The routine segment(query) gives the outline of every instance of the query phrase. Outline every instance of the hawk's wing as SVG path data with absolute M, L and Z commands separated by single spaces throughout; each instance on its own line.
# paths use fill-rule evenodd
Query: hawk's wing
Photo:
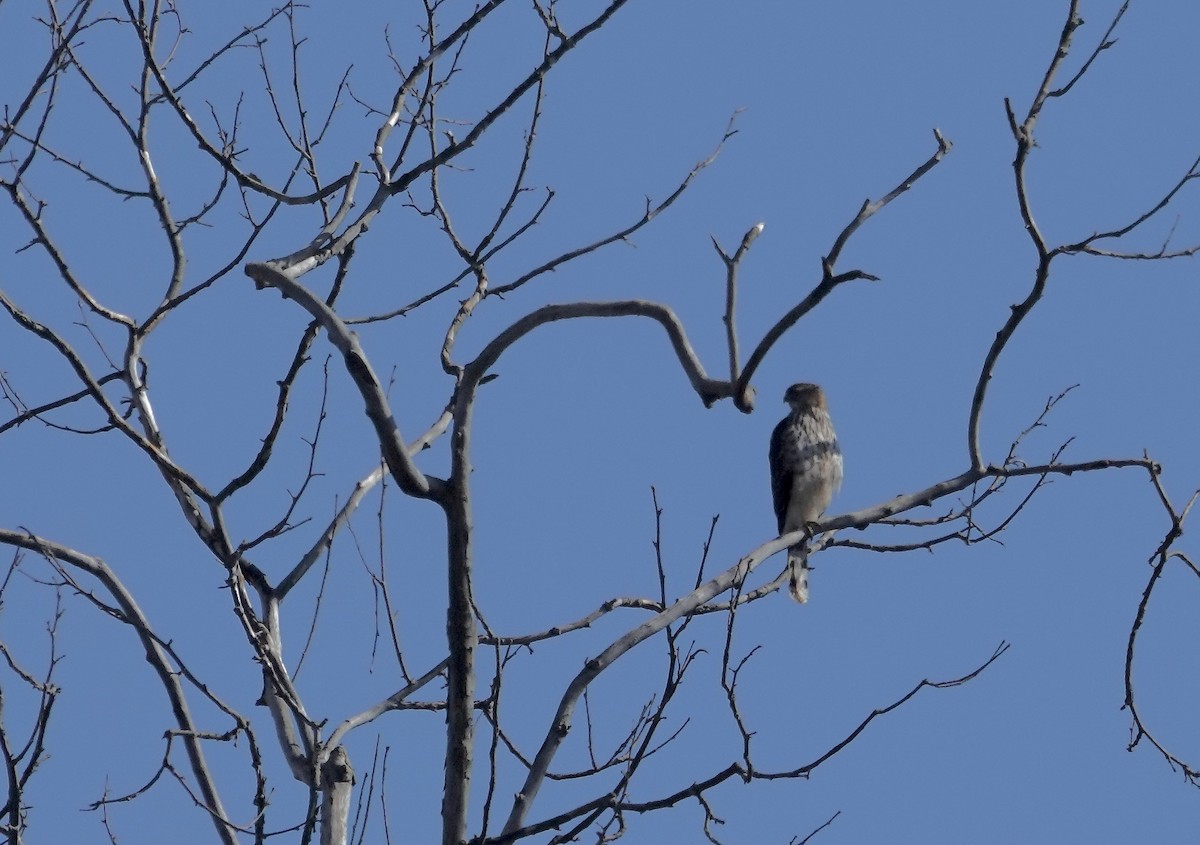
M 777 424 L 770 438 L 769 457 L 773 502 L 776 515 L 779 534 L 783 533 L 794 476 L 791 468 L 785 460 L 785 452 L 784 439 L 788 434 L 789 417 L 786 417 Z

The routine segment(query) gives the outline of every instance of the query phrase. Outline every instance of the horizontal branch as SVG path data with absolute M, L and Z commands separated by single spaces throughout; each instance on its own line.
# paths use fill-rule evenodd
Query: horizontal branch
M 1053 464 L 1013 467 L 986 466 L 980 469 L 970 469 L 958 476 L 945 480 L 913 493 L 900 495 L 881 504 L 821 521 L 813 525 L 812 534 L 844 528 L 863 528 L 888 517 L 919 507 L 926 506 L 945 496 L 962 490 L 984 479 L 991 478 L 1012 478 L 1028 476 L 1064 475 L 1110 469 L 1138 467 L 1146 470 L 1153 477 L 1159 470 L 1159 465 L 1147 457 L 1130 459 L 1105 459 L 1065 464 Z M 804 538 L 808 532 L 802 530 L 783 535 L 791 545 Z

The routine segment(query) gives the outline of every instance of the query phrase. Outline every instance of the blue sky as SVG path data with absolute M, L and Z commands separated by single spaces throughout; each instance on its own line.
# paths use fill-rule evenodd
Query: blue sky
M 632 222 L 713 151 L 735 111 L 737 133 L 674 206 L 634 237 L 484 304 L 462 332 L 456 355 L 464 362 L 514 319 L 545 303 L 636 297 L 673 307 L 711 376 L 724 374 L 723 270 L 709 237 L 731 251 L 754 223 L 766 227 L 740 267 L 739 327 L 745 351 L 819 280 L 821 258 L 865 198 L 878 198 L 935 151 L 934 126 L 955 145 L 945 161 L 854 235 L 841 263 L 881 277 L 844 285 L 780 341 L 757 374 L 757 411 L 745 416 L 727 401 L 705 410 L 654 325 L 627 320 L 546 325 L 506 352 L 479 398 L 473 447 L 478 597 L 493 629 L 515 635 L 578 619 L 610 597 L 655 595 L 653 486 L 657 492 L 672 595 L 687 592 L 712 519 L 719 514 L 707 570 L 720 571 L 774 535 L 765 447 L 791 381 L 824 384 L 847 463 L 834 514 L 867 507 L 965 471 L 968 406 L 987 344 L 1032 283 L 1036 257 L 1017 214 L 1004 97 L 1023 115 L 1059 39 L 1067 3 L 693 2 L 633 2 L 550 75 L 528 184 L 556 191 L 545 218 L 489 267 L 493 285 Z M 724 842 L 788 842 L 841 813 L 813 842 L 1165 841 L 1192 833 L 1200 820 L 1200 795 L 1145 744 L 1131 753 L 1123 684 L 1126 641 L 1167 519 L 1142 471 L 1125 469 L 1055 479 L 994 543 L 896 555 L 837 548 L 817 556 L 807 607 L 776 595 L 750 606 L 737 621 L 735 653 L 759 647 L 740 680 L 760 767 L 785 770 L 811 761 L 923 678 L 946 680 L 974 670 L 1003 641 L 1012 647 L 982 675 L 959 689 L 925 690 L 803 781 L 721 787 L 710 796 Z M 997 463 L 1050 397 L 1078 384 L 1020 450 L 1030 464 L 1072 438 L 1065 460 L 1152 455 L 1177 508 L 1200 483 L 1194 428 L 1197 291 L 1195 261 L 1123 262 L 1080 256 L 1057 261 L 1048 292 L 999 361 L 983 419 L 984 457 Z M 106 559 L 201 678 L 255 720 L 274 782 L 272 827 L 293 823 L 300 804 L 257 699 L 260 675 L 230 610 L 223 572 L 195 539 L 150 463 L 117 435 L 82 438 L 29 423 L 0 436 L 0 528 L 23 528 Z M 1200 155 L 1199 8 L 1182 0 L 1134 1 L 1108 49 L 1069 95 L 1046 105 L 1027 172 L 1034 214 L 1051 244 L 1123 225 L 1154 204 Z M 155 406 L 175 459 L 215 488 L 245 466 L 270 422 L 276 388 L 307 319 L 295 304 L 257 290 L 237 268 L 166 321 L 147 344 Z M 372 656 L 377 611 L 367 569 L 385 560 L 409 668 L 420 674 L 444 656 L 444 529 L 438 509 L 389 489 L 371 497 L 333 549 L 313 644 L 297 679 L 311 714 L 337 724 L 400 686 L 385 644 Z M 29 790 L 31 841 L 106 841 L 90 801 L 138 788 L 155 770 L 170 715 L 129 631 L 72 597 L 59 631 L 61 697 L 51 722 L 51 753 Z M 45 159 L 27 176 L 64 251 L 104 301 L 142 318 L 165 289 L 168 257 L 144 203 L 119 200 Z M 302 83 L 312 115 L 323 115 L 346 67 L 355 96 L 382 108 L 396 83 L 382 27 L 404 65 L 415 46 L 413 9 L 373 3 L 300 12 Z M 1158 739 L 1186 761 L 1199 758 L 1197 659 L 1186 639 L 1198 594 L 1192 572 L 1175 563 L 1155 591 L 1134 666 L 1139 706 Z M 435 225 L 396 199 L 363 237 L 339 312 L 348 318 L 398 307 L 453 277 L 459 267 Z M 713 615 L 688 629 L 704 654 L 669 715 L 685 732 L 636 779 L 630 796 L 643 801 L 688 785 L 736 760 L 740 749 L 718 682 L 725 621 Z M 258 551 L 258 565 L 279 579 L 379 455 L 359 398 L 333 355 L 315 479 L 299 513 L 313 521 Z M 424 842 L 437 830 L 443 717 L 420 712 L 389 715 L 350 736 L 348 750 L 363 783 L 376 745 L 390 748 L 387 791 L 393 831 Z M 460 293 L 452 293 L 406 317 L 358 329 L 408 438 L 436 419 L 449 393 L 436 353 Z M 514 741 L 531 754 L 577 667 L 644 617 L 631 609 L 514 661 L 505 704 Z M 537 19 L 524 3 L 500 11 L 470 43 L 440 109 L 448 121 L 473 121 L 538 60 Z M 210 107 L 227 120 L 243 90 L 243 166 L 277 184 L 292 165 L 264 96 L 254 51 L 239 50 L 186 93 L 189 106 L 211 131 Z M 251 538 L 277 519 L 303 477 L 331 345 L 317 339 L 273 467 L 229 507 L 231 533 Z M 0 215 L 0 291 L 104 365 L 69 294 L 8 203 Z M 456 227 L 478 238 L 509 189 L 530 107 L 523 103 L 442 178 Z M 60 94 L 47 143 L 119 182 L 137 184 L 138 164 L 75 75 Z M 598 742 L 618 738 L 660 683 L 662 646 L 645 643 L 595 685 Z M 48 348 L 7 320 L 0 322 L 0 370 L 30 405 L 74 391 L 70 373 Z M 208 842 L 212 830 L 172 782 L 109 812 L 121 842 L 157 842 L 166 827 Z M 181 217 L 210 197 L 215 170 L 165 112 L 154 125 L 157 169 Z M 0 91 L 11 108 L 44 58 L 37 3 L 0 7 Z M 52 591 L 18 578 L 0 614 L 0 638 L 27 668 L 44 664 Z M 268 7 L 242 6 L 184 10 L 178 77 Z M 325 182 L 367 159 L 379 119 L 345 99 L 319 152 Z M 235 201 L 186 234 L 192 285 L 225 263 L 244 231 Z M 1136 252 L 1200 243 L 1200 206 L 1189 190 L 1124 246 Z M 136 45 L 114 26 L 97 26 L 83 52 L 126 108 Z M 629 842 L 703 841 L 693 801 L 670 813 L 630 818 Z M 250 254 L 255 261 L 296 250 L 320 227 L 312 209 L 283 209 Z M 211 749 L 234 818 L 250 818 L 244 748 Z M 285 607 L 290 662 L 303 650 L 318 588 L 316 571 Z M 1103 34 L 1119 3 L 1085 0 L 1070 75 Z M 537 818 L 605 788 L 547 787 Z M 29 710 L 7 674 L 4 725 L 19 735 Z M 1030 487 L 1014 481 L 980 520 L 994 526 Z M 887 544 L 926 536 L 877 526 L 848 538 Z M 446 440 L 419 456 L 424 472 L 446 472 Z M 286 29 L 273 30 L 270 59 L 286 61 Z M 329 266 L 303 279 L 322 294 L 332 280 Z M 95 412 L 79 408 L 56 421 L 96 425 Z M 586 751 L 575 736 L 561 767 L 579 766 Z M 229 725 L 195 702 L 212 731 Z M 561 11 L 570 26 L 594 4 Z M 499 795 L 520 785 L 509 765 Z

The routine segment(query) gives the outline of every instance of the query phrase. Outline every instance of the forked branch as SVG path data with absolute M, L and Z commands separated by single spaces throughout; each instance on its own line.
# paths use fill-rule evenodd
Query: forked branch
M 746 414 L 754 408 L 754 398 L 750 386 L 751 380 L 768 353 L 790 328 L 811 311 L 840 284 L 859 279 L 878 280 L 874 275 L 858 269 L 836 273 L 835 266 L 851 236 L 871 217 L 913 186 L 915 182 L 935 167 L 951 149 L 951 144 L 935 128 L 934 133 L 938 149 L 885 196 L 877 201 L 865 200 L 853 220 L 839 233 L 828 255 L 822 260 L 822 277 L 810 293 L 773 325 L 754 349 L 739 377 L 732 395 L 735 405 Z

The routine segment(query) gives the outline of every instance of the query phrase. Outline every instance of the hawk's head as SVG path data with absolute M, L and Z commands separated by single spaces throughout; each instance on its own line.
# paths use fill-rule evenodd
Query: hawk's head
M 793 410 L 798 412 L 811 409 L 826 409 L 826 402 L 824 394 L 820 386 L 810 383 L 798 383 L 790 386 L 785 392 L 784 400 Z

